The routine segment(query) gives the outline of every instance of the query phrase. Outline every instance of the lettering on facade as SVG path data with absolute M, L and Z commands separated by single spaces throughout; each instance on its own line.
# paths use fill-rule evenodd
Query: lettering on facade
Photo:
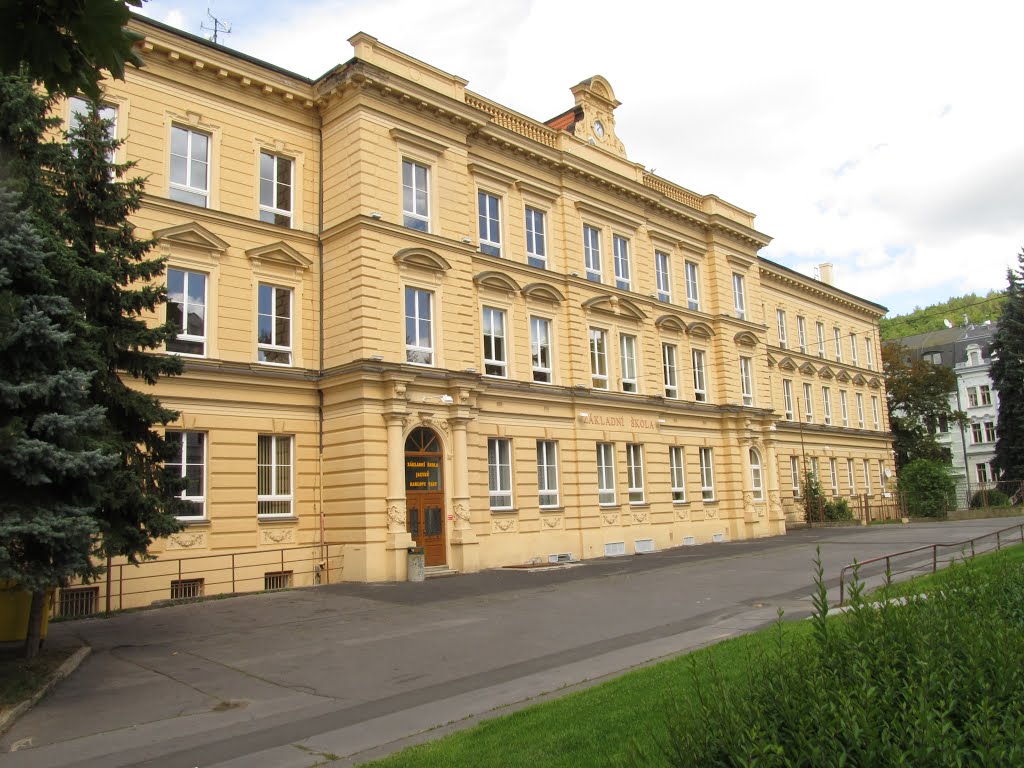
M 628 428 L 634 430 L 645 430 L 656 431 L 658 427 L 656 419 L 634 416 L 609 416 L 598 414 L 589 414 L 582 419 L 583 423 L 598 426 Z
M 406 477 L 406 490 L 413 492 L 441 491 L 441 463 L 439 459 L 417 457 L 415 458 L 407 458 L 405 471 Z

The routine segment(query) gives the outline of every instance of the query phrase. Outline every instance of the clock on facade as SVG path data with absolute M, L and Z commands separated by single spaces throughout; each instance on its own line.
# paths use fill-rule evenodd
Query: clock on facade
M 600 120 L 594 121 L 593 129 L 595 134 L 597 138 L 602 139 L 605 134 L 605 130 L 603 124 Z

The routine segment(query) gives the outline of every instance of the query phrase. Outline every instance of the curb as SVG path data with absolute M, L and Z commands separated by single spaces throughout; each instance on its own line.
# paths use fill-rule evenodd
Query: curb
M 78 649 L 55 670 L 45 684 L 29 698 L 4 713 L 0 714 L 0 735 L 4 734 L 17 720 L 34 706 L 41 699 L 55 687 L 57 683 L 74 672 L 91 652 L 91 646 L 85 645 Z

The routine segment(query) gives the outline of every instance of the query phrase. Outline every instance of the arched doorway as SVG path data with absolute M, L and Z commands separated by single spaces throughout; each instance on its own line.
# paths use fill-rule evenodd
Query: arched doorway
M 413 430 L 407 438 L 405 446 L 405 470 L 407 529 L 418 546 L 424 548 L 425 566 L 446 565 L 444 493 L 443 488 L 443 448 L 435 432 L 428 428 L 420 427 Z

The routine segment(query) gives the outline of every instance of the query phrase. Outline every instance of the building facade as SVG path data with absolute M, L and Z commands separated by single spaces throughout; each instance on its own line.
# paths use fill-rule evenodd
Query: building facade
M 332 580 L 375 581 L 405 579 L 408 547 L 424 546 L 427 564 L 461 571 L 554 559 L 581 559 L 698 543 L 783 534 L 796 509 L 797 468 L 814 459 L 843 493 L 881 483 L 891 456 L 879 364 L 878 321 L 886 309 L 757 256 L 770 239 L 755 229 L 753 215 L 712 195 L 697 195 L 630 161 L 615 130 L 616 97 L 607 81 L 595 76 L 573 87 L 574 107 L 545 124 L 468 91 L 466 82 L 360 34 L 353 36 L 354 58 L 312 81 L 144 19 L 134 19 L 146 65 L 107 87 L 106 100 L 123 140 L 118 159 L 134 159 L 147 181 L 146 203 L 135 219 L 141 235 L 155 237 L 168 264 L 166 317 L 181 330 L 169 352 L 186 357 L 185 375 L 159 382 L 155 392 L 182 416 L 170 429 L 194 511 L 183 532 L 157 544 L 158 562 L 189 560 L 200 581 L 205 567 L 230 555 L 306 547 L 310 556 L 288 574 L 288 584 L 312 584 L 326 566 Z M 148 591 L 167 597 L 171 568 Z

